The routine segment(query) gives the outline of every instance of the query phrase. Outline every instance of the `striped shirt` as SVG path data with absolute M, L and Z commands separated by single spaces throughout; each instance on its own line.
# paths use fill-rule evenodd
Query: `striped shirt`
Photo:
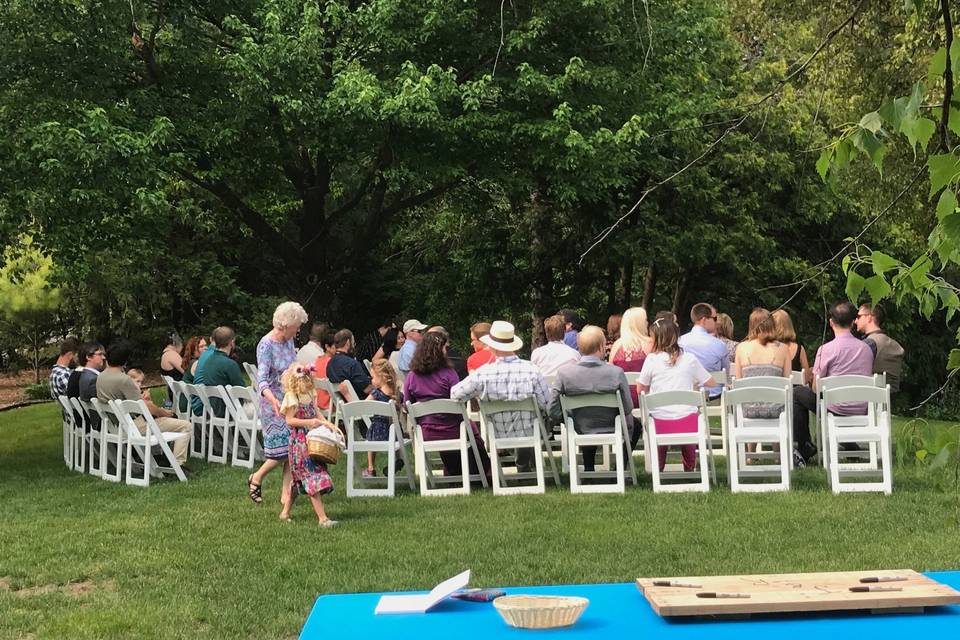
M 512 401 L 534 397 L 542 413 L 546 411 L 550 395 L 550 391 L 540 370 L 530 362 L 514 355 L 500 358 L 470 373 L 468 377 L 451 388 L 450 396 L 453 400 L 464 402 L 471 399 Z M 495 434 L 499 437 L 531 437 L 537 424 L 531 412 L 521 411 L 493 413 L 491 420 Z
M 55 400 L 60 396 L 66 394 L 67 385 L 71 372 L 69 368 L 59 364 L 55 364 L 52 369 L 49 378 L 49 390 L 52 398 Z

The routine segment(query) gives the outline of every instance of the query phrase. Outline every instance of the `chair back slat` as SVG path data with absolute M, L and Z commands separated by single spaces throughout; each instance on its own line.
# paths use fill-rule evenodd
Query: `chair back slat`
M 666 406 L 677 405 L 684 405 L 699 408 L 704 402 L 704 396 L 702 391 L 677 390 L 675 391 L 669 391 L 641 394 L 647 411 Z
M 749 387 L 725 390 L 723 397 L 723 402 L 728 408 L 747 403 L 756 403 L 760 402 L 785 405 L 789 394 L 789 381 L 784 378 L 783 386 L 777 388 L 764 386 L 758 387 Z
M 888 388 L 880 388 L 872 386 L 846 386 L 842 387 L 831 388 L 824 390 L 824 402 L 828 407 L 839 403 L 864 402 L 871 404 L 888 404 Z
M 569 413 L 570 411 L 586 407 L 596 407 L 622 409 L 622 403 L 619 396 L 619 389 L 615 392 L 582 394 L 578 395 L 570 395 L 562 394 L 560 397 L 561 406 L 564 413 Z
M 751 388 L 766 388 L 781 389 L 786 385 L 792 385 L 791 379 L 780 376 L 754 376 L 748 377 L 738 378 L 732 381 L 732 389 Z
M 466 405 L 450 399 L 436 399 L 432 400 L 412 403 L 408 402 L 407 405 L 408 413 L 412 418 L 417 419 L 429 415 L 434 415 L 441 414 L 462 416 L 463 420 L 467 422 L 466 409 Z

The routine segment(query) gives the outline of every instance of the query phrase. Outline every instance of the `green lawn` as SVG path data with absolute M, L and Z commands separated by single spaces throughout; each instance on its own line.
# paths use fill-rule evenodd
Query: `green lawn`
M 543 496 L 495 498 L 483 491 L 468 497 L 424 499 L 406 492 L 394 499 L 344 499 L 342 465 L 337 470 L 338 489 L 327 501 L 329 513 L 342 522 L 338 529 L 318 530 L 307 500 L 298 501 L 291 525 L 278 522 L 278 475 L 267 479 L 264 504 L 258 508 L 247 500 L 244 469 L 192 463 L 196 471 L 188 483 L 158 482 L 146 490 L 113 484 L 65 470 L 62 460 L 59 414 L 51 403 L 0 414 L 0 638 L 296 638 L 316 596 L 322 593 L 424 588 L 469 566 L 477 586 L 633 580 L 637 576 L 911 567 L 920 570 L 960 569 L 960 549 L 954 515 L 957 500 L 911 469 L 897 470 L 894 495 L 830 495 L 823 472 L 815 467 L 795 473 L 793 490 L 787 494 L 733 495 L 723 487 L 705 495 L 653 495 L 648 477 L 624 496 L 575 496 L 555 488 Z

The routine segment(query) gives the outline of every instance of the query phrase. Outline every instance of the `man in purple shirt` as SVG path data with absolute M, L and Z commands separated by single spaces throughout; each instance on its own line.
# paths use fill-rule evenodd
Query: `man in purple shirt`
M 694 355 L 704 368 L 709 372 L 723 371 L 729 373 L 729 360 L 725 344 L 714 335 L 716 329 L 717 313 L 714 307 L 709 304 L 700 302 L 694 305 L 691 310 L 690 315 L 693 326 L 691 331 L 681 336 L 678 341 L 680 348 L 685 352 Z M 709 399 L 715 399 L 719 397 L 722 391 L 722 384 L 707 390 Z
M 854 336 L 851 331 L 857 316 L 857 308 L 848 301 L 834 303 L 829 312 L 829 323 L 834 335 L 834 339 L 824 344 L 818 349 L 813 370 L 814 376 L 823 378 L 842 375 L 873 375 L 873 354 L 868 345 Z M 810 440 L 809 427 L 809 412 L 816 412 L 816 388 L 812 390 L 806 387 L 796 386 L 794 390 L 794 436 L 797 440 L 801 455 L 808 461 L 816 451 Z M 841 403 L 828 407 L 829 412 L 838 415 L 865 415 L 867 408 L 865 403 Z

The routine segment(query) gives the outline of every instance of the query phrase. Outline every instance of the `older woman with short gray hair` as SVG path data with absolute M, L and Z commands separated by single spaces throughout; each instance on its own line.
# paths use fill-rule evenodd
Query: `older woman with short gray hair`
M 291 479 L 288 461 L 288 447 L 290 431 L 280 410 L 282 395 L 281 376 L 296 358 L 296 350 L 293 339 L 301 327 L 308 319 L 308 315 L 300 304 L 288 301 L 278 305 L 273 316 L 273 329 L 260 340 L 256 349 L 260 400 L 260 412 L 263 432 L 264 452 L 265 461 L 257 471 L 248 477 L 248 491 L 250 499 L 257 504 L 262 503 L 261 486 L 265 475 L 282 465 L 284 470 L 281 500 L 286 505 L 290 489 Z

